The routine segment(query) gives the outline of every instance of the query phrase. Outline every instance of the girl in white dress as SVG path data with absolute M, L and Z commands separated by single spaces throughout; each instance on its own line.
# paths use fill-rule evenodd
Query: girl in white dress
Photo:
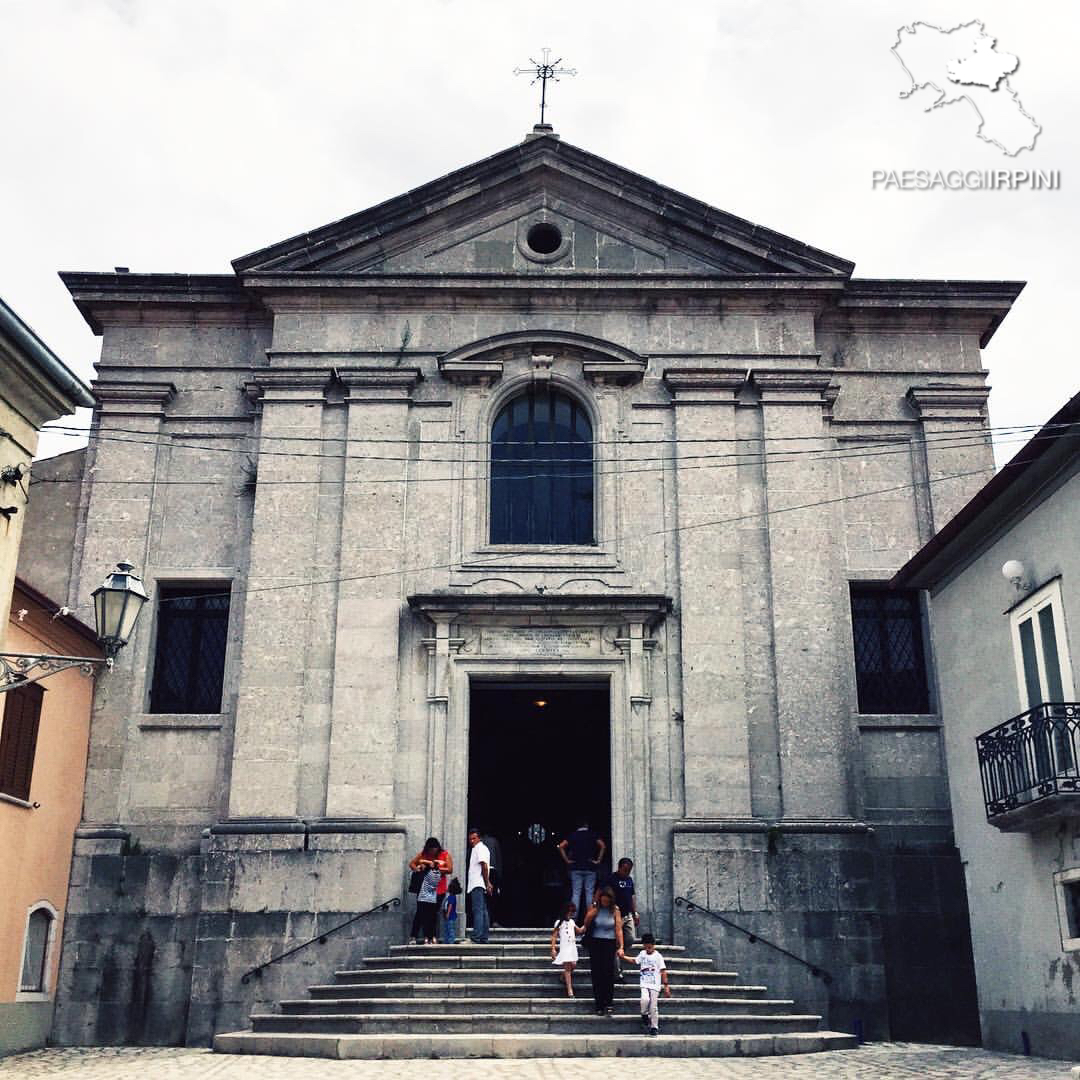
M 572 975 L 578 960 L 578 950 L 576 936 L 582 932 L 582 927 L 576 925 L 574 917 L 576 912 L 575 903 L 569 902 L 564 905 L 560 918 L 555 924 L 551 939 L 551 953 L 554 965 L 561 965 L 568 998 L 574 997 Z

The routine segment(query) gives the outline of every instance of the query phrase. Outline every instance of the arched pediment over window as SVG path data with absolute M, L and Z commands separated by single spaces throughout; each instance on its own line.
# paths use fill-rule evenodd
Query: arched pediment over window
M 449 352 L 439 358 L 439 370 L 445 378 L 466 382 L 494 382 L 503 376 L 503 363 L 519 355 L 533 353 L 552 353 L 581 360 L 583 376 L 588 380 L 626 385 L 640 381 L 647 367 L 647 359 L 630 350 L 601 339 L 569 331 L 526 330 L 493 335 Z
M 490 543 L 497 544 L 532 545 L 536 544 L 587 545 L 595 541 L 594 522 L 593 427 L 588 412 L 577 398 L 547 381 L 532 383 L 522 392 L 510 398 L 496 414 L 491 430 Z

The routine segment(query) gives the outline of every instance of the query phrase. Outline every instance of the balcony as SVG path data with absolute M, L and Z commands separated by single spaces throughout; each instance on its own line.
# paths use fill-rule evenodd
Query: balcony
M 990 824 L 1005 832 L 1026 831 L 1065 817 L 1080 817 L 1080 703 L 1046 703 L 1019 715 L 976 737 L 976 741 L 987 819 Z

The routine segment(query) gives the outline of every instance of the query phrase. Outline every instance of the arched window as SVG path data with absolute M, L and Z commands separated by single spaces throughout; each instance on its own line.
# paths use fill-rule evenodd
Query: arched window
M 545 384 L 534 384 L 528 391 L 507 403 L 497 414 L 492 429 L 490 538 L 492 544 L 590 544 L 594 542 L 592 425 L 583 407 L 571 396 Z
M 27 924 L 22 972 L 20 982 L 20 992 L 45 993 L 49 955 L 54 918 L 54 914 L 48 907 L 40 906 L 30 912 Z

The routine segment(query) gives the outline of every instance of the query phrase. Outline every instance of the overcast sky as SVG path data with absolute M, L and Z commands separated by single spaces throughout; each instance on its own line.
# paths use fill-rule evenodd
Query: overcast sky
M 274 0 L 0 0 L 0 94 L 4 118 L 0 198 L 0 294 L 72 368 L 89 380 L 99 347 L 56 276 L 58 269 L 228 273 L 230 259 L 378 202 L 520 141 L 536 119 L 537 89 L 511 72 L 548 45 L 579 73 L 551 89 L 549 118 L 563 139 L 704 201 L 854 261 L 858 276 L 1021 279 L 1029 284 L 986 352 L 994 425 L 1041 423 L 1080 387 L 1072 337 L 1078 296 L 1072 258 L 1080 210 L 1080 82 L 1075 74 L 1080 5 L 1053 3 L 849 0 L 718 3 L 548 0 L 538 4 L 419 0 L 399 4 Z M 975 135 L 978 119 L 964 103 L 924 113 L 921 101 L 900 98 L 910 82 L 890 50 L 900 26 L 923 20 L 946 28 L 976 17 L 1021 64 L 1009 82 L 1043 130 L 1035 148 L 1010 159 Z M 884 191 L 871 188 L 874 169 L 1000 169 L 1060 169 L 1063 187 L 1056 191 Z M 46 455 L 72 446 L 55 436 L 42 441 Z

